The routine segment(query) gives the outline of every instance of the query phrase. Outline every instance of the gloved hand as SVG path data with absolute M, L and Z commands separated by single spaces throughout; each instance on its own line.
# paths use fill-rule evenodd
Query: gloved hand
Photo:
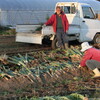
M 68 30 L 65 32 L 68 33 Z
M 63 33 L 67 34 L 69 32 L 67 31 Z
M 45 23 L 42 27 L 42 28 L 46 27 L 46 25 Z
M 79 65 L 78 68 L 81 68 L 83 66 Z

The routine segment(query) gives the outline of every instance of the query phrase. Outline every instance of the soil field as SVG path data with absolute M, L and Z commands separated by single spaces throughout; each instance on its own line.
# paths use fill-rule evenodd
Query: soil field
M 0 38 L 0 54 L 11 54 L 22 53 L 36 51 L 46 50 L 50 50 L 51 49 L 51 45 L 49 40 L 49 46 L 46 40 L 46 43 L 44 40 L 42 45 L 37 44 L 39 45 L 36 44 L 22 43 L 15 42 L 15 35 L 1 35 Z M 76 41 L 73 42 L 70 42 L 69 44 L 74 46 L 75 45 L 79 45 L 81 44 Z M 96 45 L 98 44 L 94 45 L 95 46 L 93 47 L 100 48 L 100 44 Z
M 9 59 L 0 58 L 0 100 L 20 100 L 19 97 L 27 97 L 29 98 L 33 96 L 39 97 L 48 96 L 59 96 L 57 95 L 63 96 L 67 95 L 71 93 L 79 93 L 85 96 L 88 96 L 100 98 L 100 78 L 92 79 L 93 73 L 86 67 L 82 68 L 78 68 L 79 63 L 82 56 L 82 54 L 79 49 L 81 48 L 79 47 L 73 47 L 68 50 L 49 50 L 51 49 L 50 45 L 39 45 L 31 44 L 33 45 L 22 43 L 16 43 L 15 40 L 15 36 L 0 36 L 0 54 L 7 54 L 7 55 L 11 54 L 10 57 L 6 57 Z M 28 52 L 26 56 L 25 54 L 19 55 L 15 55 L 18 53 L 26 53 L 24 52 Z M 99 43 L 98 45 L 93 45 L 98 48 L 100 47 Z M 33 51 L 38 51 L 36 52 L 31 52 Z
M 18 53 L 22 53 L 34 51 L 45 50 L 51 49 L 50 46 L 46 45 L 38 45 L 34 44 L 22 43 L 15 42 L 15 36 L 14 35 L 8 36 L 10 35 L 6 36 L 0 36 L 0 54 L 9 54 Z

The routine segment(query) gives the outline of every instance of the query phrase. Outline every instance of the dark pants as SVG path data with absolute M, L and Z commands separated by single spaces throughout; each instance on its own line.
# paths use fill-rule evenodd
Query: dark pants
M 96 68 L 100 69 L 100 62 L 95 60 L 87 60 L 86 63 L 87 67 L 91 69 L 92 70 L 94 70 Z
M 58 42 L 58 45 L 61 46 L 59 47 L 64 46 L 65 43 L 68 43 L 68 38 L 67 33 L 64 33 L 63 29 L 57 29 L 57 33 L 56 34 Z

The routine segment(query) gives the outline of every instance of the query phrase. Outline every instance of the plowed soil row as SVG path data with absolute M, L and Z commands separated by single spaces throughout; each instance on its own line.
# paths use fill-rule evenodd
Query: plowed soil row
M 33 44 L 23 43 L 19 43 L 15 42 L 15 36 L 13 35 L 11 36 L 0 36 L 0 54 L 9 54 L 18 53 L 22 53 L 34 51 L 45 50 L 51 49 L 50 46 L 46 45 L 39 45 Z
M 9 98 L 9 100 L 13 100 L 10 98 L 14 97 L 13 98 L 23 97 L 26 96 L 30 97 L 35 96 L 44 96 L 49 95 L 47 96 L 58 95 L 67 95 L 74 92 L 78 91 L 78 93 L 89 95 L 92 95 L 92 92 L 95 96 L 94 92 L 95 94 L 98 90 L 98 93 L 100 93 L 100 78 L 94 79 L 91 78 L 88 71 L 81 69 L 76 69 L 78 68 L 72 69 L 66 68 L 60 71 L 59 70 L 57 71 L 52 75 L 48 73 L 45 73 L 39 76 L 35 76 L 30 74 L 31 75 L 22 75 L 10 78 L 9 76 L 0 80 L 0 92 L 6 91 L 10 93 L 10 94 L 4 96 L 0 96 L 0 100 L 2 99 L 5 100 Z M 7 97 L 6 98 L 6 99 L 3 98 Z M 81 75 L 81 79 L 80 77 Z M 13 99 L 15 100 L 17 99 Z

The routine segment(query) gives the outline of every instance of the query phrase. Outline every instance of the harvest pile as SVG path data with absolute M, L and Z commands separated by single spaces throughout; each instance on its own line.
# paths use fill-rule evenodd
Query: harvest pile
M 80 91 L 91 90 L 97 89 L 97 87 L 100 87 L 100 79 L 96 80 L 97 79 L 91 79 L 91 75 L 93 75 L 93 73 L 89 70 L 87 68 L 83 68 L 79 69 L 78 66 L 82 56 L 82 53 L 78 50 L 81 48 L 77 47 L 71 47 L 70 49 L 66 50 L 60 50 L 60 49 L 49 51 L 45 51 L 33 52 L 23 55 L 25 54 L 20 54 L 13 56 L 1 55 L 0 60 L 0 95 L 4 95 L 8 97 L 12 97 L 14 94 L 14 96 L 23 97 L 27 96 L 28 97 L 36 96 L 40 97 L 44 96 L 61 95 L 65 95 L 70 94 L 70 93 L 79 91 L 81 93 Z
M 13 77 L 19 75 L 27 75 L 31 74 L 37 76 L 39 76 L 45 73 L 48 73 L 52 75 L 54 73 L 59 70 L 61 70 L 65 68 L 72 68 L 77 67 L 78 63 L 79 64 L 82 54 L 78 49 L 70 48 L 72 49 L 65 50 L 61 50 L 59 49 L 51 51 L 44 51 L 34 52 L 27 54 L 23 55 L 19 54 L 15 56 L 10 56 L 12 57 L 5 55 L 1 55 L 0 58 L 0 66 L 1 64 L 0 71 L 0 77 L 1 79 L 8 76 L 11 77 Z
M 87 98 L 80 94 L 74 93 L 73 94 L 66 96 L 53 96 L 49 97 L 49 96 L 37 98 L 33 97 L 29 99 L 27 98 L 20 98 L 20 100 L 89 100 Z

